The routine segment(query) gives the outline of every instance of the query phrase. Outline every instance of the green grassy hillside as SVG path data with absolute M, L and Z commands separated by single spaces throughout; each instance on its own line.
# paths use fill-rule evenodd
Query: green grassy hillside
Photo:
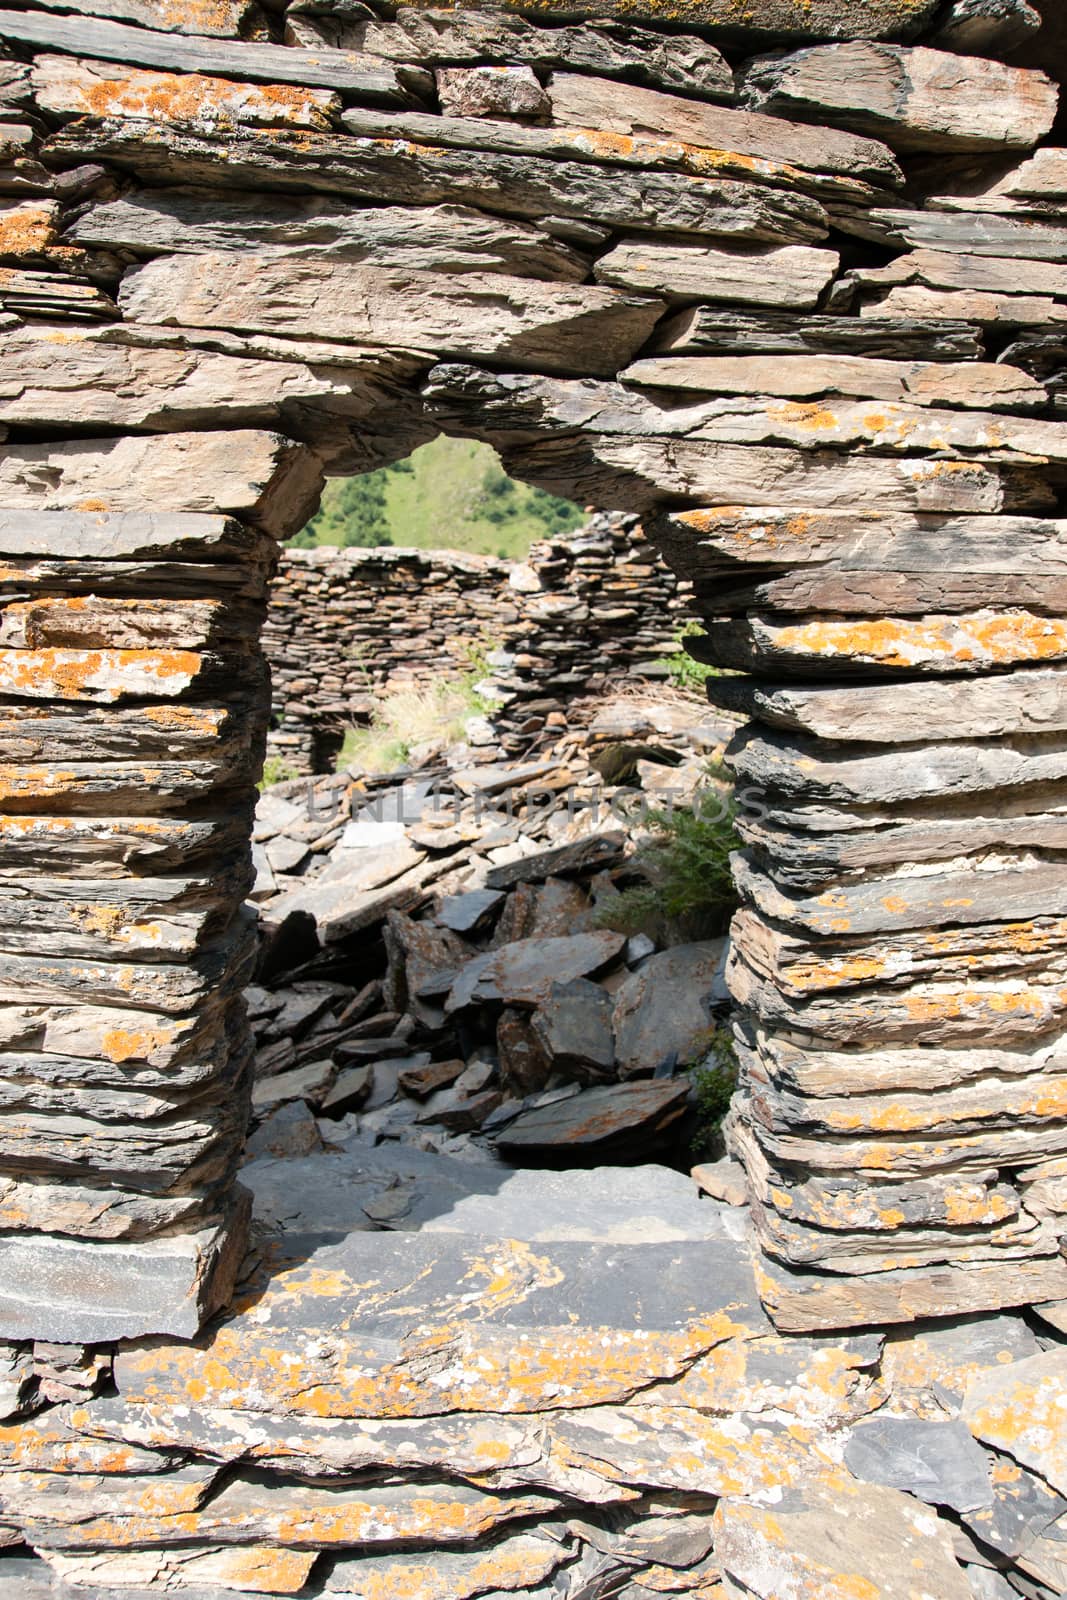
M 387 544 L 432 549 L 455 549 L 515 559 L 525 556 L 535 540 L 576 529 L 585 520 L 582 510 L 569 502 L 508 479 L 494 450 L 476 441 L 441 436 L 416 450 L 407 460 L 357 478 L 329 480 L 319 512 L 291 542 L 298 546 L 368 546 Z

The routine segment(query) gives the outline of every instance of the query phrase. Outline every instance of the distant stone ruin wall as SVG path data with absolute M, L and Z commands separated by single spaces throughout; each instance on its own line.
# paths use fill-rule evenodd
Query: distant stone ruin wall
M 523 564 L 456 552 L 395 549 L 284 549 L 273 586 L 264 640 L 272 675 L 273 724 L 268 750 L 300 772 L 326 770 L 349 726 L 366 720 L 381 689 L 402 679 L 423 684 L 468 674 L 489 655 L 489 678 L 501 709 L 493 719 L 505 750 L 515 754 L 538 736 L 548 716 L 609 677 L 614 682 L 634 669 L 647 674 L 673 648 L 686 616 L 690 586 L 676 578 L 630 518 L 603 515 L 569 538 L 539 542 Z

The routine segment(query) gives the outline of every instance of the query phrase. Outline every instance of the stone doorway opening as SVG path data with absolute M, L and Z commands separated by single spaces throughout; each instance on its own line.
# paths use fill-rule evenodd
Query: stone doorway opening
M 662 1163 L 687 1172 L 698 1152 L 722 1154 L 717 1129 L 734 1075 L 725 978 L 732 802 L 721 755 L 738 722 L 709 709 L 681 639 L 696 626 L 689 588 L 666 565 L 632 513 L 584 514 L 571 502 L 513 483 L 490 447 L 456 435 L 455 444 L 329 487 L 326 506 L 284 553 L 265 632 L 276 709 L 253 836 L 262 945 L 251 1001 L 257 1044 L 251 1175 L 269 1158 L 378 1144 L 377 1166 L 408 1149 L 443 1153 L 450 1190 L 465 1159 L 473 1182 L 504 1184 L 510 1168 Z M 451 530 L 518 534 L 511 556 L 404 547 L 404 517 L 448 543 Z M 433 1201 L 432 1162 L 423 1162 L 431 1199 L 402 1184 L 388 1226 L 407 1231 Z M 329 774 L 305 783 L 285 763 L 295 758 L 315 770 L 330 747 Z M 704 1089 L 703 1121 L 697 1116 L 694 1068 Z M 341 547 L 313 549 L 316 532 Z

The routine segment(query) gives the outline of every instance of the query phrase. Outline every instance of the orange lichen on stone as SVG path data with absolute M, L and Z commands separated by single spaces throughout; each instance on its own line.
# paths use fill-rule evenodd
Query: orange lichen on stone
M 183 691 L 198 675 L 205 659 L 198 653 L 184 650 L 116 649 L 75 650 L 49 648 L 41 649 L 0 649 L 0 693 L 33 697 L 113 702 L 128 694 L 174 695 Z
M 57 237 L 59 207 L 55 201 L 28 201 L 15 206 L 0 216 L 0 257 L 15 257 L 36 256 L 46 253 Z
M 887 974 L 889 964 L 879 957 L 845 957 L 819 960 L 811 958 L 799 962 L 789 970 L 789 986 L 801 993 L 879 980 Z
M 339 97 L 327 91 L 288 85 L 261 85 L 194 73 L 171 74 L 101 62 L 65 63 L 46 75 L 38 93 L 42 104 L 54 110 L 103 118 L 131 118 L 169 124 L 208 125 L 215 132 L 234 130 L 242 123 L 328 129 L 341 104 Z
M 100 1047 L 107 1059 L 116 1064 L 136 1060 L 149 1060 L 154 1052 L 165 1049 L 175 1041 L 181 1030 L 181 1024 L 135 1028 L 112 1028 L 104 1031 Z
M 1059 659 L 1067 654 L 1067 621 L 1020 611 L 992 615 L 979 613 L 952 617 L 935 617 L 915 621 L 907 619 L 854 619 L 847 621 L 814 621 L 777 628 L 772 639 L 776 650 L 802 655 L 844 657 L 871 660 L 895 667 L 915 666 L 923 661 L 953 660 L 962 664 L 1006 665 L 1019 662 Z
M 812 432 L 833 432 L 839 425 L 839 418 L 828 408 L 819 404 L 799 402 L 784 402 L 766 406 L 765 411 L 769 421 L 792 423 L 802 430 Z

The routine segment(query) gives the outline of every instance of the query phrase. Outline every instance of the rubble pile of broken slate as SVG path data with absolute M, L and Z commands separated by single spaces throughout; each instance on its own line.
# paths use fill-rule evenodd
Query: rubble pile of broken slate
M 465 743 L 443 749 L 424 766 L 385 776 L 348 771 L 312 782 L 279 784 L 262 794 L 256 820 L 257 887 L 262 943 L 258 982 L 246 992 L 255 1039 L 252 1153 L 290 1154 L 372 1137 L 477 1160 L 488 1152 L 539 1163 L 685 1155 L 692 1092 L 685 1068 L 699 1062 L 727 1008 L 724 937 L 688 942 L 619 932 L 612 924 L 612 901 L 644 875 L 639 857 L 650 813 L 694 804 L 727 812 L 730 790 L 712 776 L 733 724 L 691 696 L 662 690 L 595 701 L 538 760 L 511 762 Z

